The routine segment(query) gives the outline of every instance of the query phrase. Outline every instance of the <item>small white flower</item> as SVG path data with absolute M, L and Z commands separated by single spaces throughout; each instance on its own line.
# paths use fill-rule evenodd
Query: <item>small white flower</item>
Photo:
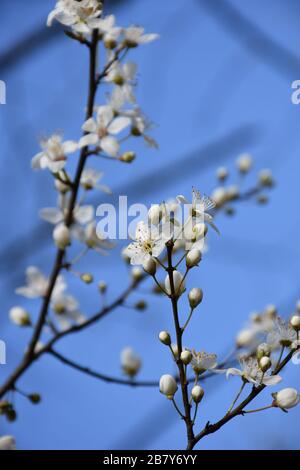
M 132 103 L 136 101 L 132 90 L 132 86 L 134 83 L 135 75 L 136 77 L 137 66 L 134 62 L 129 62 L 122 64 L 115 62 L 110 68 L 104 80 L 109 83 L 113 83 L 118 86 L 122 88 L 122 92 L 127 102 Z
M 101 2 L 98 0 L 83 0 L 79 1 L 75 0 L 58 0 L 54 9 L 49 15 L 47 21 L 47 26 L 51 26 L 55 19 L 65 26 L 71 26 L 73 30 L 79 33 L 85 33 L 89 34 L 91 30 L 98 27 L 99 17 L 102 11 Z
M 16 442 L 14 437 L 9 435 L 4 436 L 0 437 L 0 450 L 16 450 Z
M 51 303 L 51 307 L 56 316 L 56 318 L 62 330 L 66 330 L 69 329 L 73 322 L 79 324 L 83 323 L 85 320 L 85 316 L 80 312 L 78 303 L 76 299 L 72 296 L 67 294 L 62 293 L 61 295 L 55 296 Z
M 290 347 L 293 341 L 297 339 L 297 334 L 296 332 L 289 322 L 286 322 L 282 319 L 278 317 L 274 320 L 273 325 L 273 330 L 268 334 L 267 338 L 267 342 L 274 348 L 285 346 L 286 347 Z
M 49 279 L 43 275 L 39 269 L 35 267 L 31 266 L 26 269 L 26 286 L 21 287 L 16 289 L 15 292 L 18 294 L 28 298 L 35 298 L 42 297 L 46 295 L 49 283 Z M 60 274 L 57 279 L 52 295 L 54 297 L 62 293 L 66 288 L 66 284 L 64 278 Z
M 88 119 L 84 124 L 82 128 L 87 134 L 80 139 L 79 144 L 80 147 L 84 147 L 90 145 L 96 145 L 111 157 L 116 157 L 119 152 L 119 141 L 111 135 L 116 135 L 130 125 L 130 119 L 124 116 L 114 117 L 114 115 L 112 107 L 108 105 L 98 107 L 96 119 L 92 118 Z
M 252 328 L 245 328 L 238 333 L 236 337 L 236 343 L 237 347 L 241 348 L 246 347 L 250 347 L 256 344 L 257 340 L 256 339 L 256 331 Z
M 274 406 L 280 407 L 284 410 L 292 408 L 296 406 L 300 401 L 300 396 L 297 390 L 293 388 L 285 388 L 278 392 L 273 394 L 274 400 Z
M 68 212 L 69 204 L 69 199 L 64 195 L 60 195 L 58 199 L 58 208 L 54 207 L 50 207 L 44 208 L 39 211 L 39 216 L 44 220 L 52 224 L 56 225 L 60 223 L 64 222 L 66 216 Z M 73 211 L 73 221 L 72 228 L 77 224 L 84 225 L 92 221 L 94 216 L 94 207 L 91 205 L 76 205 Z
M 135 241 L 129 245 L 126 249 L 126 254 L 130 257 L 130 261 L 132 265 L 141 265 L 151 257 L 158 257 L 161 253 L 165 246 L 165 242 L 155 227 L 151 227 L 151 229 L 143 222 L 139 222 L 137 225 L 135 237 Z
M 141 360 L 140 358 L 131 347 L 125 347 L 121 352 L 120 359 L 121 361 L 121 365 L 124 372 L 126 374 L 130 377 L 134 377 L 138 372 L 140 370 L 141 364 Z
M 193 188 L 192 193 L 192 203 L 190 204 L 188 200 L 182 195 L 177 195 L 177 201 L 180 203 L 191 205 L 190 212 L 192 218 L 199 218 L 202 222 L 207 223 L 218 233 L 220 232 L 215 225 L 213 221 L 213 216 L 206 211 L 208 211 L 215 208 L 215 203 L 212 199 L 205 195 L 201 196 L 200 192 L 197 189 Z
M 145 44 L 153 41 L 157 39 L 158 39 L 159 35 L 154 33 L 150 34 L 144 34 L 144 28 L 136 26 L 131 26 L 124 30 L 124 36 L 127 47 L 135 47 L 141 44 Z
M 109 187 L 105 185 L 99 184 L 99 180 L 102 178 L 104 173 L 96 170 L 92 168 L 85 168 L 82 173 L 80 181 L 81 186 L 86 190 L 98 189 L 108 194 L 111 194 L 111 191 Z
M 275 385 L 283 379 L 278 375 L 268 375 L 262 372 L 259 366 L 258 360 L 251 357 L 249 358 L 241 358 L 240 361 L 241 366 L 241 370 L 236 368 L 231 368 L 227 369 L 226 376 L 235 375 L 240 376 L 244 380 L 253 384 L 257 386 L 262 385 L 262 384 L 268 386 Z
M 94 250 L 102 255 L 108 255 L 107 250 L 111 249 L 115 246 L 114 243 L 109 240 L 103 235 L 101 235 L 97 229 L 97 225 L 95 221 L 90 221 L 84 228 L 80 226 L 76 226 L 73 231 L 74 237 L 78 239 L 82 243 L 86 243 L 87 247 Z
M 115 16 L 113 15 L 109 15 L 97 21 L 97 28 L 100 36 L 101 35 L 102 35 L 102 39 L 106 47 L 110 49 L 116 46 L 117 40 L 122 30 L 122 28 L 115 26 Z
M 200 374 L 206 370 L 215 369 L 217 365 L 217 358 L 216 354 L 210 354 L 203 351 L 201 352 L 197 352 L 194 350 L 192 350 L 192 358 L 191 365 L 196 374 Z
M 19 306 L 15 306 L 10 309 L 9 314 L 10 320 L 14 323 L 19 326 L 30 326 L 31 324 L 31 320 L 29 315 L 27 311 L 23 308 Z
M 165 395 L 168 399 L 173 399 L 174 396 L 178 388 L 177 384 L 175 380 L 171 375 L 167 374 L 164 375 L 160 377 L 159 388 L 161 393 Z
M 49 138 L 41 142 L 42 151 L 33 157 L 31 164 L 33 169 L 43 169 L 47 168 L 54 173 L 58 172 L 64 168 L 67 159 L 67 155 L 75 152 L 78 148 L 78 144 L 73 141 L 67 141 L 63 142 L 61 135 L 55 134 Z

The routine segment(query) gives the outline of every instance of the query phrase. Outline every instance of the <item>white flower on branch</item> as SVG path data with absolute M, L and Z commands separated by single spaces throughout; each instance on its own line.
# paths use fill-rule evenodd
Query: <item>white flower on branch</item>
M 69 200 L 65 195 L 61 195 L 58 199 L 58 204 L 59 208 L 53 207 L 44 208 L 39 211 L 39 214 L 42 219 L 52 224 L 56 225 L 60 223 L 64 222 L 66 216 L 68 212 L 68 208 Z M 73 211 L 73 223 L 72 228 L 78 224 L 84 225 L 92 221 L 94 216 L 94 207 L 91 205 L 76 205 Z
M 37 267 L 31 266 L 26 269 L 26 285 L 18 288 L 14 291 L 18 294 L 28 298 L 37 298 L 42 297 L 46 295 L 49 283 L 49 279 L 41 273 L 41 271 Z M 66 289 L 66 284 L 64 279 L 62 275 L 58 276 L 53 290 L 52 297 L 59 295 Z
M 174 270 L 172 274 L 173 278 L 173 283 L 174 291 L 175 295 L 179 296 L 180 295 L 184 292 L 185 288 L 185 283 L 183 275 L 178 271 Z M 169 274 L 168 273 L 165 279 L 165 288 L 166 292 L 170 295 L 173 293 L 172 290 L 171 282 Z
M 98 0 L 83 0 L 79 1 L 75 0 L 58 0 L 54 9 L 48 16 L 47 22 L 47 26 L 51 26 L 54 20 L 56 20 L 66 26 L 70 26 L 75 32 L 89 34 L 91 30 L 98 27 L 98 19 L 102 11 L 102 3 Z
M 196 374 L 199 374 L 207 370 L 215 369 L 217 366 L 217 355 L 212 353 L 207 353 L 203 351 L 201 352 L 197 352 L 194 350 L 192 350 L 192 356 L 191 365 L 193 369 Z
M 121 352 L 120 359 L 122 368 L 125 374 L 132 378 L 137 374 L 140 369 L 142 363 L 140 358 L 131 347 L 125 347 Z
M 95 221 L 90 221 L 84 228 L 78 225 L 73 229 L 73 233 L 74 237 L 78 239 L 82 243 L 86 244 L 87 248 L 93 249 L 97 252 L 103 255 L 107 255 L 107 250 L 112 248 L 116 245 L 109 240 L 97 230 L 97 225 Z
M 278 375 L 268 375 L 262 371 L 257 360 L 251 357 L 249 358 L 241 358 L 240 361 L 241 369 L 233 368 L 229 368 L 226 372 L 226 376 L 235 375 L 240 376 L 244 380 L 253 384 L 257 386 L 262 385 L 262 384 L 268 386 L 275 385 L 283 379 Z
M 269 333 L 267 337 L 267 341 L 273 348 L 284 347 L 290 347 L 293 342 L 297 339 L 297 334 L 296 332 L 289 322 L 286 322 L 282 319 L 278 317 L 274 320 L 273 325 L 273 330 Z
M 151 257 L 158 257 L 164 249 L 165 245 L 165 241 L 154 226 L 150 228 L 143 222 L 139 222 L 137 225 L 134 242 L 129 245 L 125 250 L 125 254 L 129 257 L 132 265 L 142 265 Z
M 57 321 L 59 324 L 61 329 L 65 330 L 69 329 L 72 323 L 82 324 L 85 320 L 85 316 L 80 312 L 79 307 L 78 301 L 71 295 L 62 293 L 59 295 L 54 296 L 51 303 L 51 307 L 56 316 Z
M 99 185 L 99 180 L 103 178 L 104 173 L 92 168 L 85 168 L 82 173 L 80 181 L 81 186 L 86 190 L 98 189 L 108 194 L 111 194 L 111 190 L 108 186 L 100 184 Z
M 132 90 L 133 81 L 134 81 L 137 69 L 137 65 L 132 62 L 128 62 L 124 64 L 120 64 L 119 62 L 115 62 L 109 69 L 109 71 L 104 79 L 108 83 L 113 83 L 119 87 L 121 87 L 123 95 L 126 101 L 133 104 L 136 100 Z M 108 63 L 110 60 L 108 57 Z
M 99 20 L 98 19 L 97 26 L 99 36 L 101 36 L 105 46 L 109 49 L 116 47 L 117 43 L 117 41 L 122 31 L 122 28 L 115 25 L 115 16 L 113 15 L 109 15 Z
M 97 146 L 110 156 L 115 157 L 118 155 L 120 146 L 118 140 L 111 135 L 116 135 L 130 125 L 130 119 L 124 116 L 114 117 L 112 106 L 106 105 L 98 107 L 96 119 L 92 118 L 88 119 L 84 124 L 82 128 L 87 134 L 80 139 L 79 146 L 82 147 L 93 145 Z
M 16 442 L 14 437 L 9 435 L 4 436 L 0 437 L 0 450 L 16 450 Z
M 131 26 L 125 29 L 124 28 L 124 33 L 125 43 L 127 47 L 136 47 L 140 45 L 146 44 L 155 40 L 159 38 L 159 35 L 154 33 L 146 34 L 144 34 L 144 28 L 136 26 Z
M 213 216 L 206 211 L 208 211 L 215 208 L 215 203 L 212 199 L 205 195 L 201 196 L 201 193 L 197 189 L 193 188 L 192 193 L 192 204 L 182 195 L 178 195 L 176 199 L 180 203 L 184 204 L 191 205 L 190 214 L 192 218 L 200 218 L 204 223 L 208 223 L 219 235 L 219 230 L 215 225 L 213 221 Z
M 63 169 L 66 163 L 67 159 L 67 155 L 75 152 L 78 148 L 78 144 L 73 141 L 62 141 L 62 136 L 58 134 L 55 134 L 47 139 L 41 141 L 42 152 L 40 152 L 33 157 L 31 163 L 33 169 L 44 169 L 48 168 L 51 172 L 56 173 Z

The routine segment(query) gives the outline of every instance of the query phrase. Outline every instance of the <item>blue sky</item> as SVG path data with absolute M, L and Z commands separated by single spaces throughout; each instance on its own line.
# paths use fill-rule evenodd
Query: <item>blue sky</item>
M 199 314 L 195 316 L 186 339 L 187 344 L 223 355 L 252 310 L 259 310 L 271 302 L 277 304 L 283 317 L 291 314 L 296 300 L 300 298 L 299 275 L 299 140 L 300 106 L 291 104 L 291 83 L 300 77 L 299 28 L 298 21 L 300 5 L 296 0 L 188 0 L 131 0 L 112 7 L 121 25 L 142 24 L 147 31 L 160 33 L 161 40 L 132 52 L 131 59 L 138 63 L 138 99 L 143 109 L 155 124 L 153 134 L 159 143 L 159 150 L 150 150 L 136 143 L 137 161 L 116 171 L 110 162 L 101 163 L 106 181 L 116 194 L 127 192 L 130 202 L 154 203 L 180 193 L 188 195 L 193 184 L 208 194 L 214 186 L 216 166 L 226 164 L 234 176 L 234 163 L 238 153 L 249 152 L 253 155 L 256 173 L 260 168 L 271 167 L 277 183 L 266 208 L 250 202 L 241 204 L 234 218 L 219 217 L 218 222 L 222 237 L 210 236 L 210 249 L 201 266 L 189 283 L 203 287 L 205 296 Z M 79 139 L 85 103 L 87 63 L 86 51 L 65 37 L 62 31 L 22 55 L 19 47 L 8 59 L 6 53 L 23 38 L 43 28 L 47 14 L 55 4 L 52 0 L 2 0 L 0 8 L 3 20 L 0 53 L 3 59 L 0 76 L 7 84 L 7 104 L 0 107 L 0 127 L 3 157 L 0 162 L 1 212 L 0 270 L 1 280 L 1 338 L 8 343 L 8 366 L 0 368 L 1 379 L 18 363 L 29 335 L 9 324 L 7 317 L 8 308 L 20 302 L 13 289 L 23 283 L 26 266 L 33 264 L 48 272 L 54 252 L 49 227 L 38 219 L 38 208 L 56 204 L 50 175 L 31 172 L 30 159 L 38 150 L 39 137 L 63 128 L 66 138 Z M 183 448 L 184 429 L 170 405 L 155 389 L 132 389 L 101 383 L 64 367 L 50 358 L 45 358 L 32 368 L 19 384 L 24 390 L 41 392 L 43 403 L 35 408 L 17 396 L 19 419 L 12 426 L 0 420 L 0 434 L 13 433 L 21 449 Z M 60 351 L 72 358 L 103 372 L 119 376 L 119 353 L 123 346 L 131 345 L 144 357 L 140 378 L 157 378 L 163 373 L 173 372 L 172 360 L 155 338 L 161 329 L 172 329 L 172 321 L 165 299 L 149 298 L 150 308 L 144 312 L 119 309 L 97 326 L 60 344 Z M 277 410 L 237 419 L 201 444 L 205 449 L 299 448 L 299 438 L 294 432 L 300 410 L 295 409 L 286 415 Z M 217 378 L 207 383 L 201 423 L 221 416 L 238 386 L 237 379 L 225 382 Z M 107 279 L 110 299 L 122 289 L 126 273 L 117 251 L 108 258 L 90 257 L 81 266 L 90 268 L 97 279 Z M 70 289 L 80 293 L 83 309 L 88 313 L 95 311 L 95 299 L 87 288 L 72 279 Z M 287 386 L 300 386 L 299 371 L 294 365 L 285 372 Z M 23 303 L 35 316 L 40 303 L 27 301 Z M 257 401 L 258 406 L 266 403 L 268 393 Z M 145 298 L 144 292 L 139 292 L 133 299 Z M 249 185 L 254 181 L 255 171 L 249 177 Z M 102 198 L 98 196 L 93 202 L 99 204 Z

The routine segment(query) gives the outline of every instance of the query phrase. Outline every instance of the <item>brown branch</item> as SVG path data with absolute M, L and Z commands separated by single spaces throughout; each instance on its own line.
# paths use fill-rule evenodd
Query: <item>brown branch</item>
M 249 395 L 234 409 L 228 414 L 214 424 L 207 423 L 203 430 L 198 434 L 194 438 L 189 449 L 193 449 L 196 444 L 197 443 L 206 436 L 213 433 L 217 431 L 228 422 L 237 416 L 244 414 L 244 408 L 254 400 L 266 387 L 265 385 L 261 385 L 257 387 L 253 386 L 251 391 Z M 289 353 L 281 363 L 276 367 L 272 373 L 272 375 L 275 375 L 283 369 L 291 359 L 295 352 L 294 350 Z

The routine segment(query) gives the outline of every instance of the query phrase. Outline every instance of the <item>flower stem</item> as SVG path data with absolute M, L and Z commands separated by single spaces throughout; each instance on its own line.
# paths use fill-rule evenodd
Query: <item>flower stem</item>
M 231 411 L 236 403 L 240 397 L 246 384 L 246 383 L 247 382 L 243 381 L 242 386 L 241 386 L 239 391 L 231 405 L 227 412 L 227 415 L 230 414 Z

